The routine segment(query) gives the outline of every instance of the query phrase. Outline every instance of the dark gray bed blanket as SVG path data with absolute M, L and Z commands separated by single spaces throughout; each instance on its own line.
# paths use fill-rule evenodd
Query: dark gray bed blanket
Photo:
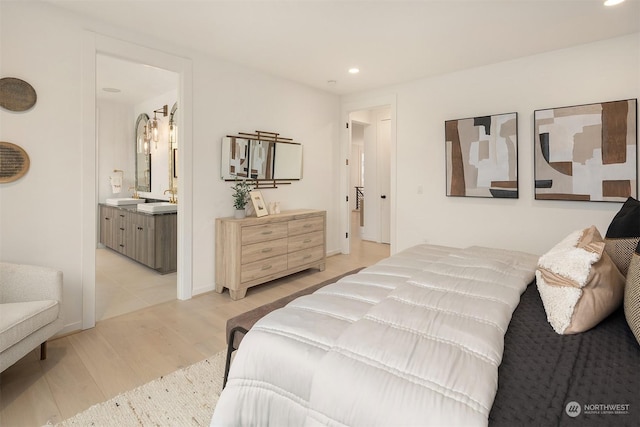
M 576 335 L 557 335 L 547 321 L 545 312 L 536 285 L 532 284 L 528 287 L 515 311 L 505 337 L 505 348 L 502 362 L 499 368 L 499 386 L 489 419 L 489 426 L 640 426 L 640 348 L 626 322 L 621 308 L 592 330 Z M 574 417 L 569 417 L 564 409 L 571 402 L 579 402 L 581 413 Z

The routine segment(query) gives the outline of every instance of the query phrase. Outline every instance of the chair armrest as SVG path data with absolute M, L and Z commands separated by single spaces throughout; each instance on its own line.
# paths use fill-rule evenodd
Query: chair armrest
M 44 300 L 56 300 L 62 303 L 62 296 L 63 276 L 62 272 L 48 267 L 7 263 L 0 263 L 0 303 L 22 302 Z

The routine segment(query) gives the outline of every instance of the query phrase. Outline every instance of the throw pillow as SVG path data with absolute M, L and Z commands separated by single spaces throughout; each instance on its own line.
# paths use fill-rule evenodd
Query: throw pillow
M 605 249 L 623 275 L 626 275 L 632 255 L 636 246 L 640 240 L 640 202 L 633 198 L 629 197 L 615 216 L 609 226 L 605 238 L 606 245 Z
M 627 275 L 624 298 L 624 309 L 626 320 L 640 345 L 640 243 L 639 243 L 632 257 Z
M 540 258 L 536 272 L 537 286 L 543 302 L 548 321 L 558 334 L 572 334 L 586 331 L 595 326 L 621 305 L 623 299 L 625 279 L 604 249 L 605 243 L 595 226 L 573 232 Z

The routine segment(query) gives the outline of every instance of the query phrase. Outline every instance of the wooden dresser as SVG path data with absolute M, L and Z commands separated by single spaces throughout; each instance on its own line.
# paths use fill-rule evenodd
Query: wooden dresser
M 326 255 L 326 212 L 318 210 L 295 210 L 262 217 L 249 217 L 242 219 L 230 218 L 216 218 L 216 247 L 215 262 L 216 290 L 219 294 L 227 287 L 233 300 L 244 298 L 249 287 L 256 285 L 310 268 L 317 268 L 321 271 L 325 269 Z

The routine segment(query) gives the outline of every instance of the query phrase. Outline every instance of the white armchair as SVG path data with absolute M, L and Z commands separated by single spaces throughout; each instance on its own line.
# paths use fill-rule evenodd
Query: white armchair
M 0 263 L 0 373 L 40 345 L 41 347 L 41 360 L 46 359 L 46 341 L 63 328 L 62 313 L 62 289 L 63 285 L 62 272 L 49 268 L 37 266 L 6 263 Z

